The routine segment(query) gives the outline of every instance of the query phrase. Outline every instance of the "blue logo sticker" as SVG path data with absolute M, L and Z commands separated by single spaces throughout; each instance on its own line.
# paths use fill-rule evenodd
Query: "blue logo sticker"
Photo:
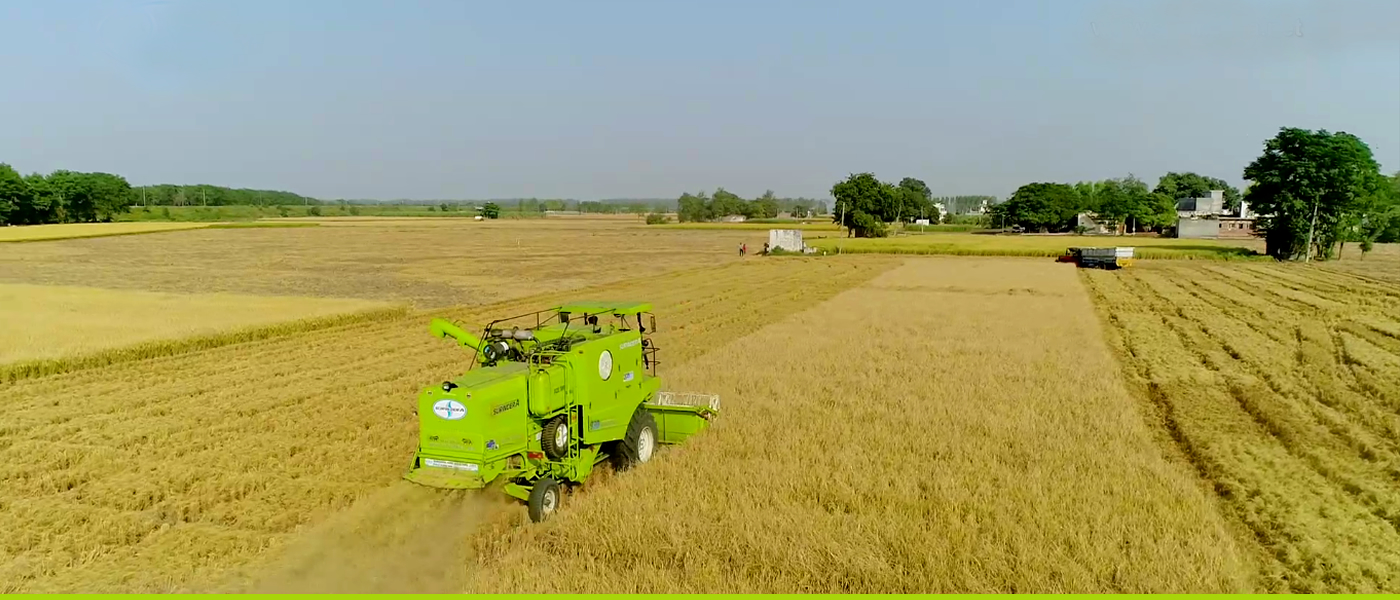
M 590 427 L 592 430 L 596 430 L 600 429 L 600 422 L 596 420 L 595 420 L 590 423 Z
M 634 376 L 634 372 L 630 371 L 624 374 L 624 382 L 629 382 L 633 380 Z
M 497 449 L 497 444 L 495 440 L 489 440 L 486 445 L 487 450 L 493 450 Z

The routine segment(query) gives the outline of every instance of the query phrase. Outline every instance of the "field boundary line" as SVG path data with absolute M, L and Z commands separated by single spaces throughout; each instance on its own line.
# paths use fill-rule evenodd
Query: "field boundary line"
M 216 223 L 198 223 L 189 227 L 171 228 L 162 228 L 147 230 L 104 233 L 77 234 L 51 237 L 9 239 L 0 239 L 0 244 L 11 243 L 34 243 L 66 240 L 124 236 L 175 232 L 209 228 Z
M 845 246 L 838 243 L 824 243 L 820 241 L 827 238 L 815 238 L 813 247 L 826 250 L 834 250 L 836 254 L 877 254 L 900 255 L 964 256 L 1055 258 L 1062 255 L 1064 251 L 1033 248 L 954 248 L 929 246 L 925 247 L 877 247 Z M 1149 246 L 1136 246 L 1135 257 L 1140 260 L 1165 261 L 1181 261 L 1248 262 L 1259 261 L 1263 255 L 1215 254 L 1209 256 L 1189 253 L 1185 251 L 1172 251 L 1170 246 L 1153 247 Z
M 401 306 L 364 310 L 334 315 L 296 320 L 191 337 L 151 341 L 69 357 L 24 361 L 0 366 L 0 383 L 11 383 L 22 380 L 108 366 L 116 364 L 196 352 L 224 346 L 311 331 L 330 327 L 401 318 L 409 315 L 409 307 Z

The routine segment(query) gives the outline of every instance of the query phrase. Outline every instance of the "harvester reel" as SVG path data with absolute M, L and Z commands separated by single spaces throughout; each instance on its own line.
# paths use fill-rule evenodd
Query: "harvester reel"
M 544 452 L 549 458 L 556 460 L 567 458 L 570 432 L 569 432 L 567 415 L 559 415 L 549 421 L 543 429 L 541 437 L 541 445 Z

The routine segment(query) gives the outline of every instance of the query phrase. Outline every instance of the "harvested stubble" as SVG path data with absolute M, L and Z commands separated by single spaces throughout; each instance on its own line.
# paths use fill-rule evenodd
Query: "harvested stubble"
M 1214 488 L 1224 503 L 1265 551 L 1262 581 L 1271 589 L 1313 592 L 1400 592 L 1400 383 L 1400 286 L 1297 264 L 1202 265 L 1160 264 L 1113 273 L 1084 273 L 1127 359 L 1129 375 L 1153 403 L 1166 431 Z
M 727 411 L 705 435 L 663 453 L 645 469 L 627 472 L 569 501 L 556 519 L 540 526 L 504 528 L 475 542 L 477 562 L 466 568 L 467 591 L 588 592 L 1224 591 L 1248 589 L 1255 567 L 1187 463 L 1166 459 L 1119 374 L 1087 296 L 1072 270 L 1019 259 L 913 259 L 867 284 L 669 371 L 669 387 L 719 392 Z
M 228 331 L 281 322 L 386 308 L 385 303 L 362 300 L 221 294 L 179 294 L 80 287 L 0 283 L 0 373 L 15 370 L 4 365 L 20 361 L 81 362 L 96 352 L 161 340 L 166 344 L 175 339 L 196 336 L 228 335 Z M 233 333 L 234 337 L 245 337 L 245 333 Z
M 675 270 L 723 264 L 739 260 L 738 244 L 761 245 L 767 233 L 751 231 L 677 231 L 649 229 L 618 220 L 558 219 L 478 222 L 460 219 L 405 219 L 347 223 L 323 222 L 320 227 L 292 228 L 200 229 L 153 236 L 134 236 L 7 245 L 0 254 L 0 282 L 84 286 L 197 294 L 214 292 L 409 301 L 421 307 L 489 304 L 533 295 L 651 276 Z
M 413 401 L 422 385 L 458 374 L 466 362 L 459 349 L 427 336 L 425 315 L 358 323 L 0 385 L 6 416 L 0 427 L 0 545 L 0 591 L 157 591 L 205 589 L 288 546 L 298 534 L 362 498 L 377 497 L 397 484 L 417 440 Z M 744 262 L 445 313 L 470 322 L 537 308 L 571 297 L 639 298 L 654 301 L 661 327 L 655 338 L 671 368 L 875 276 L 891 264 L 874 256 L 834 260 L 788 259 Z
M 1356 244 L 1350 244 L 1340 252 L 1341 260 L 1316 263 L 1320 268 L 1347 273 L 1367 279 L 1386 281 L 1395 284 L 1400 284 L 1400 243 L 1390 243 L 1386 244 L 1376 244 L 1371 252 L 1362 254 Z

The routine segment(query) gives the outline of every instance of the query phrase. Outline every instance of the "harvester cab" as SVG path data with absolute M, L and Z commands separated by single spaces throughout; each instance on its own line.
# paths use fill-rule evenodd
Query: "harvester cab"
M 451 338 L 474 354 L 465 374 L 422 391 L 418 398 L 419 446 L 406 479 L 426 486 L 451 489 L 479 489 L 500 481 L 505 493 L 528 503 L 531 520 L 543 521 L 560 507 L 563 487 L 581 484 L 597 465 L 607 460 L 618 471 L 649 461 L 658 444 L 677 444 L 706 428 L 719 409 L 719 397 L 707 394 L 678 394 L 661 391 L 656 348 L 650 336 L 656 327 L 650 304 L 589 302 L 572 304 L 490 322 L 478 337 L 446 319 L 433 319 L 428 330 L 436 337 Z

